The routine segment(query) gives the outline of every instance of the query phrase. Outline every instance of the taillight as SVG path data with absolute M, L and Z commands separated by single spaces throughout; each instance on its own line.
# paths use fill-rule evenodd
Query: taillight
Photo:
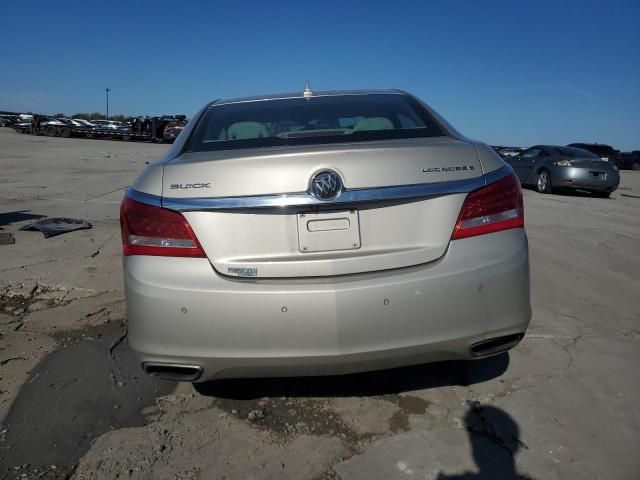
M 124 256 L 137 255 L 165 256 L 178 257 L 195 257 L 202 258 L 206 256 L 200 244 L 184 216 L 177 212 L 139 202 L 126 197 L 121 205 L 120 218 Z
M 460 239 L 515 228 L 524 228 L 524 214 L 522 193 L 519 179 L 512 174 L 500 180 L 470 193 L 465 199 L 457 222 L 452 235 L 452 240 Z

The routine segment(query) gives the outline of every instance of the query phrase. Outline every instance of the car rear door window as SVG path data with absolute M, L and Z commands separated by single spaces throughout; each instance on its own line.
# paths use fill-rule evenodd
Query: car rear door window
M 543 151 L 539 148 L 533 148 L 524 152 L 521 156 L 526 159 L 532 159 L 540 157 Z

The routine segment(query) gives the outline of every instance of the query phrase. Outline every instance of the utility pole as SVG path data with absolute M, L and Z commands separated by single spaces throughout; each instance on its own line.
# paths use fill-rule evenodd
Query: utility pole
M 109 94 L 111 90 L 109 88 L 105 88 L 106 96 L 106 118 L 108 121 L 109 117 Z

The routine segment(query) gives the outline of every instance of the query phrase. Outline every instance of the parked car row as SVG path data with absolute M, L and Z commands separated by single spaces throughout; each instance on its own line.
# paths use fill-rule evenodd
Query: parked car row
M 44 135 L 65 137 L 76 136 L 110 138 L 145 140 L 173 143 L 187 122 L 185 115 L 166 115 L 161 117 L 145 118 L 140 117 L 132 118 L 126 122 L 100 119 L 91 121 L 80 118 L 52 117 L 41 115 L 12 115 L 0 115 L 0 127 L 10 127 L 21 133 L 28 133 Z
M 126 140 L 133 138 L 141 139 L 150 137 L 156 141 L 170 143 L 174 142 L 187 123 L 186 115 L 164 115 L 159 117 L 135 117 L 126 122 L 110 120 L 93 120 L 89 121 L 81 118 L 63 118 L 44 116 L 36 116 L 39 120 L 37 133 L 53 136 L 68 137 L 78 133 L 84 136 L 116 137 Z M 621 152 L 606 144 L 590 143 L 570 143 L 567 147 L 577 148 L 591 153 L 597 157 L 614 165 L 619 169 L 626 169 L 640 171 L 640 150 L 634 150 L 630 152 Z M 0 114 L 0 127 L 11 127 L 22 133 L 34 133 L 33 115 Z M 491 147 L 506 161 L 513 160 L 517 163 L 521 163 L 520 157 L 527 149 L 521 147 L 499 146 Z M 550 148 L 567 148 L 552 146 Z M 554 186 L 549 188 L 557 187 L 557 181 Z

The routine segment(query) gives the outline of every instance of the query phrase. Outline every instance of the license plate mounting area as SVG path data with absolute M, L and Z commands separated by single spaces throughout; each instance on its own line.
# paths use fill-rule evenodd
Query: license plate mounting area
M 302 212 L 297 214 L 298 236 L 299 249 L 301 253 L 324 252 L 359 249 L 361 245 L 358 210 L 345 210 L 343 211 L 317 212 Z

